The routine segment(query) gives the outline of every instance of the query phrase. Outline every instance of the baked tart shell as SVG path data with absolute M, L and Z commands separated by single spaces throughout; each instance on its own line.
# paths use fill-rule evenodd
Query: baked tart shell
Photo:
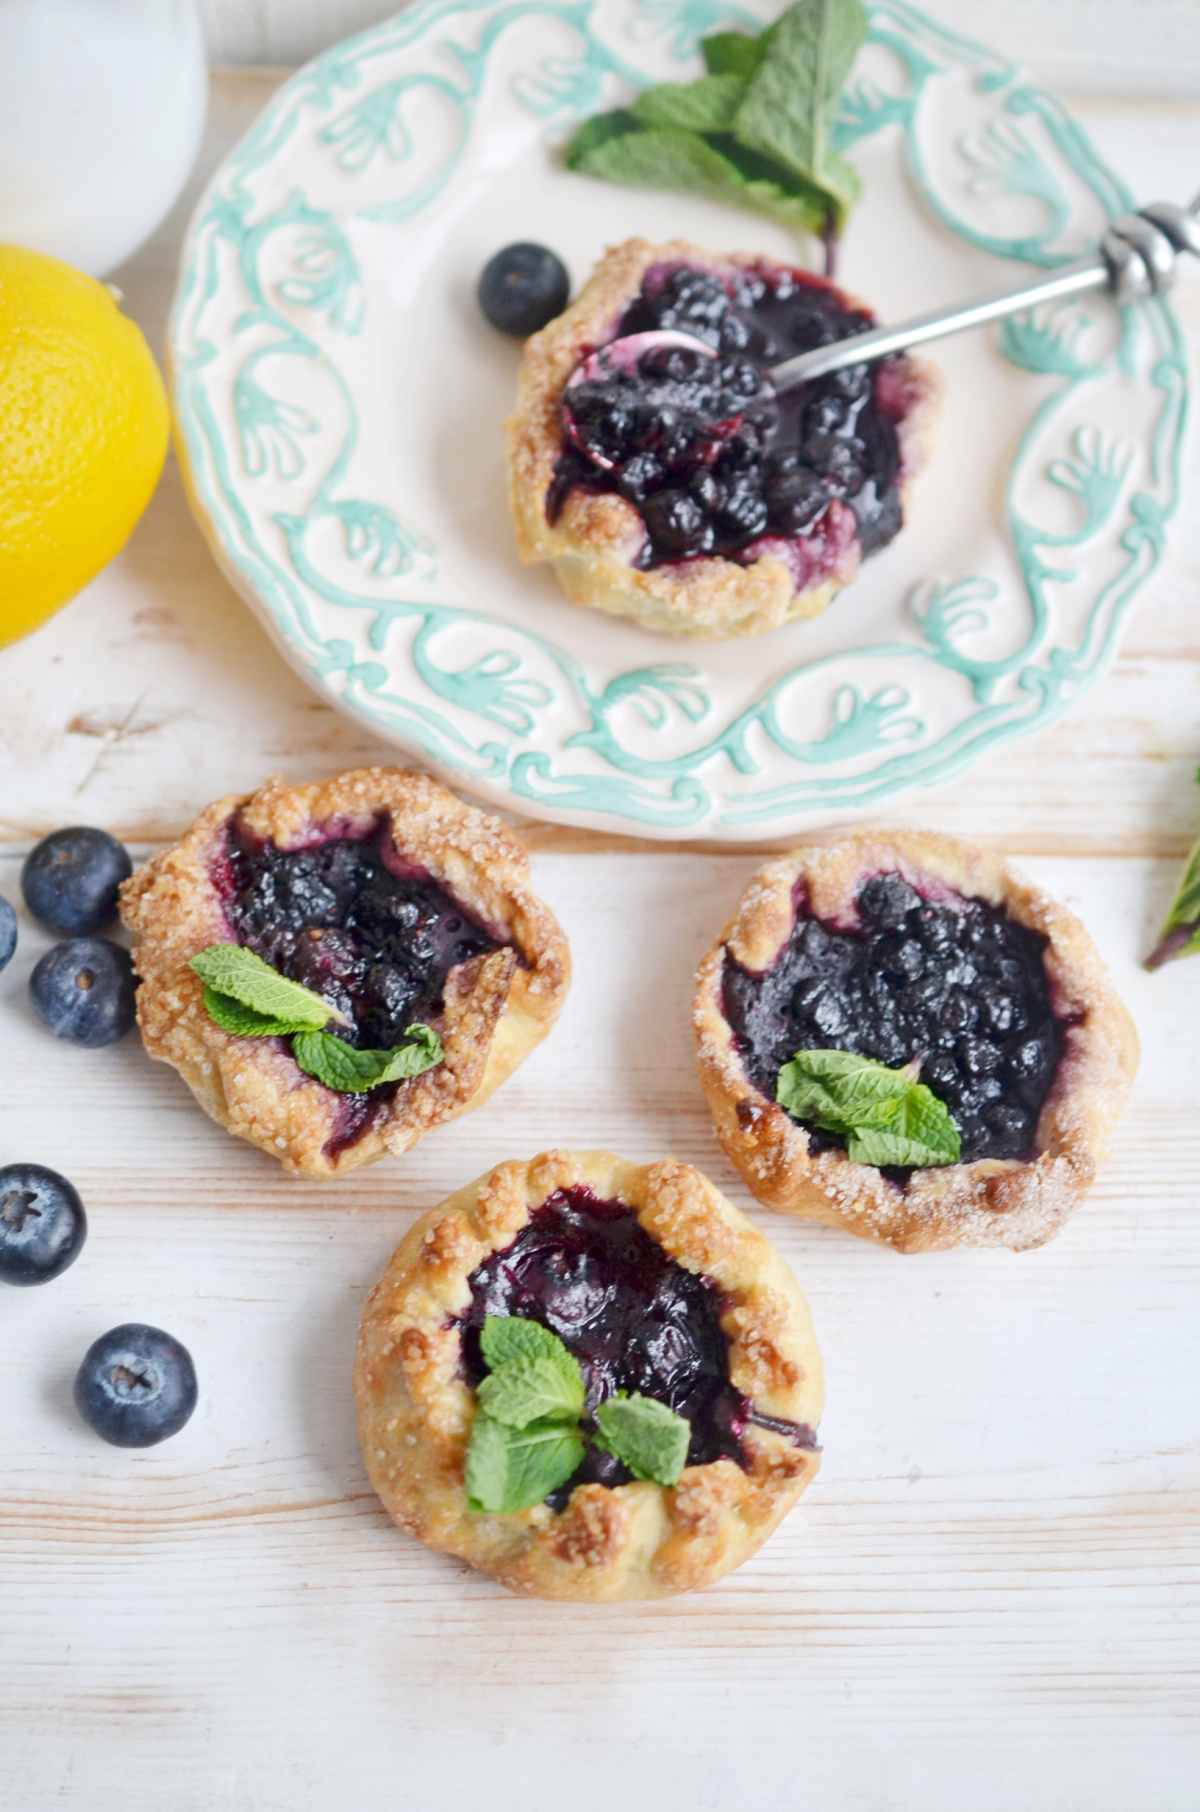
M 520 840 L 494 817 L 467 805 L 428 775 L 400 769 L 370 768 L 308 785 L 287 785 L 277 776 L 252 795 L 231 795 L 210 805 L 181 840 L 146 863 L 122 886 L 121 915 L 134 937 L 138 1023 L 147 1053 L 175 1067 L 211 1118 L 300 1176 L 325 1181 L 412 1146 L 426 1131 L 483 1103 L 548 1033 L 565 999 L 570 979 L 569 951 L 561 927 L 530 886 L 528 854 Z M 283 849 L 304 847 L 318 827 L 364 825 L 386 817 L 396 854 L 425 870 L 508 946 L 456 966 L 446 977 L 443 1013 L 435 1023 L 445 1050 L 445 1060 L 380 1099 L 349 1143 L 340 1140 L 347 1098 L 300 1071 L 283 1039 L 235 1037 L 216 1026 L 205 1011 L 203 983 L 190 967 L 191 959 L 213 943 L 230 941 L 230 929 L 212 874 L 232 819 Z
M 711 1280 L 721 1293 L 731 1381 L 759 1412 L 816 1429 L 823 1403 L 822 1367 L 807 1305 L 789 1270 L 763 1235 L 699 1172 L 675 1160 L 639 1167 L 606 1153 L 550 1151 L 528 1162 L 506 1162 L 438 1206 L 415 1223 L 367 1300 L 354 1368 L 359 1430 L 370 1482 L 396 1523 L 433 1548 L 462 1557 L 514 1592 L 541 1598 L 594 1603 L 657 1598 L 710 1584 L 755 1553 L 819 1470 L 819 1452 L 769 1428 L 748 1426 L 742 1438 L 748 1470 L 728 1459 L 686 1468 L 673 1489 L 643 1480 L 616 1486 L 578 1484 L 562 1512 L 544 1503 L 513 1514 L 471 1513 L 466 1504 L 463 1468 L 477 1401 L 463 1370 L 460 1326 L 471 1300 L 468 1278 L 478 1265 L 511 1242 L 536 1208 L 557 1191 L 584 1186 L 635 1211 L 642 1227 L 680 1265 Z
M 636 506 L 617 493 L 571 490 L 555 523 L 547 520 L 546 503 L 562 448 L 561 405 L 563 393 L 583 354 L 606 343 L 651 266 L 678 262 L 717 273 L 733 268 L 761 268 L 775 261 L 750 253 L 716 254 L 679 239 L 659 245 L 635 238 L 607 251 L 575 303 L 526 343 L 516 407 L 505 423 L 510 504 L 519 556 L 527 564 L 549 561 L 572 602 L 636 621 L 656 632 L 712 640 L 759 634 L 795 620 L 819 615 L 859 570 L 859 550 L 854 541 L 844 550 L 834 572 L 797 591 L 792 573 L 781 559 L 764 555 L 747 567 L 720 557 L 693 558 L 643 571 L 629 565 L 645 540 L 645 528 Z M 941 373 L 922 360 L 904 355 L 909 405 L 899 425 L 902 500 L 930 452 L 942 391 Z M 869 306 L 843 291 L 849 305 L 869 312 Z
M 966 1245 L 1027 1250 L 1054 1237 L 1085 1199 L 1136 1074 L 1139 1052 L 1136 1030 L 1084 925 L 1001 856 L 948 837 L 924 833 L 869 830 L 826 847 L 799 848 L 770 863 L 750 880 L 732 916 L 697 972 L 693 1022 L 699 1072 L 721 1146 L 761 1203 L 779 1212 L 831 1225 L 908 1253 Z M 1047 939 L 1043 958 L 1055 1017 L 1062 1023 L 1063 1051 L 1036 1128 L 1036 1155 L 1028 1161 L 995 1158 L 913 1171 L 903 1183 L 836 1150 L 811 1151 L 807 1130 L 751 1083 L 722 1005 L 722 985 L 727 952 L 750 971 L 765 972 L 779 955 L 792 931 L 797 887 L 805 887 L 811 916 L 842 928 L 857 924 L 856 891 L 868 876 L 896 871 L 921 893 L 944 889 L 997 906 Z

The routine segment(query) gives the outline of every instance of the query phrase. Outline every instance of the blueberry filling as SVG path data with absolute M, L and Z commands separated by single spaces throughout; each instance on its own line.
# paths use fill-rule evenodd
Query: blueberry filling
M 641 1227 L 635 1214 L 620 1202 L 602 1200 L 586 1187 L 559 1190 L 538 1207 L 509 1246 L 493 1254 L 470 1275 L 471 1305 L 464 1319 L 462 1342 L 467 1375 L 476 1387 L 486 1372 L 480 1349 L 480 1331 L 487 1315 L 518 1315 L 539 1321 L 561 1339 L 582 1366 L 588 1411 L 620 1390 L 656 1397 L 690 1422 L 689 1466 L 726 1458 L 747 1467 L 740 1435 L 750 1421 L 786 1434 L 800 1447 L 816 1445 L 811 1428 L 761 1416 L 729 1379 L 727 1342 L 719 1324 L 724 1304 L 714 1284 L 677 1264 Z M 588 1444 L 581 1468 L 547 1501 L 561 1510 L 576 1485 L 592 1481 L 615 1487 L 633 1477 L 621 1462 Z
M 225 852 L 213 874 L 233 936 L 284 975 L 317 993 L 354 1022 L 348 1029 L 328 1028 L 359 1048 L 390 1049 L 403 1041 L 408 1024 L 433 1020 L 441 1012 L 447 975 L 454 966 L 502 947 L 445 889 L 416 867 L 405 867 L 393 852 L 387 824 L 377 822 L 360 835 L 334 833 L 309 846 L 286 851 L 234 821 L 229 827 Z
M 788 560 L 800 584 L 833 568 L 850 542 L 857 538 L 865 555 L 888 543 L 902 525 L 898 427 L 910 399 L 903 359 L 855 366 L 776 397 L 762 379 L 766 368 L 789 356 L 864 331 L 874 323 L 832 286 L 799 270 L 754 268 L 722 275 L 685 266 L 656 266 L 621 319 L 614 338 L 665 331 L 689 334 L 715 350 L 715 359 L 681 345 L 652 344 L 626 370 L 600 353 L 596 367 L 564 393 L 564 446 L 545 505 L 553 523 L 572 488 L 620 493 L 638 508 L 648 535 L 635 564 L 643 569 L 702 555 L 717 555 L 748 565 L 768 551 Z
M 801 897 L 789 941 L 769 970 L 755 975 L 727 955 L 723 979 L 723 1008 L 754 1086 L 774 1101 L 779 1070 L 799 1049 L 839 1049 L 870 1057 L 893 1068 L 919 1058 L 920 1080 L 945 1103 L 962 1137 L 961 1161 L 1029 1158 L 1034 1154 L 1038 1116 L 1052 1085 L 1062 1050 L 1063 1022 L 1055 1018 L 1043 958 L 1047 939 L 982 900 L 959 897 L 952 902 L 924 898 L 896 872 L 869 878 L 858 890 L 859 929 L 841 931 L 807 914 Z M 817 1150 L 845 1146 L 842 1137 L 809 1125 L 810 1146 Z

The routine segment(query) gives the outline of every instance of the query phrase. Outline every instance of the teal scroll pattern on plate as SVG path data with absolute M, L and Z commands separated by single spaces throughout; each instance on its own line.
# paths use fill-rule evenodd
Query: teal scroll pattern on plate
M 1104 670 L 1130 602 L 1158 563 L 1177 502 L 1187 374 L 1179 328 L 1168 305 L 1156 302 L 1125 318 L 1114 349 L 1098 355 L 1086 313 L 1074 305 L 1007 322 L 999 344 L 1013 365 L 1041 379 L 1040 399 L 1012 463 L 1003 507 L 1023 594 L 1016 617 L 1003 581 L 987 571 L 929 578 L 909 600 L 910 637 L 848 648 L 796 665 L 730 717 L 716 705 L 705 667 L 681 659 L 597 678 L 561 641 L 435 594 L 438 554 L 421 527 L 383 498 L 355 495 L 350 478 L 364 429 L 337 350 L 361 333 L 368 294 L 346 219 L 383 231 L 434 210 L 466 167 L 487 99 L 489 72 L 519 27 L 554 24 L 556 51 L 533 51 L 510 81 L 518 108 L 553 132 L 606 103 L 616 86 L 654 79 L 664 53 L 686 66 L 706 32 L 758 23 L 755 10 L 703 0 L 423 0 L 400 16 L 336 47 L 287 83 L 216 177 L 191 227 L 171 334 L 175 398 L 190 483 L 219 555 L 297 665 L 376 729 L 498 800 L 648 834 L 784 832 L 814 813 L 870 807 L 905 789 L 947 778 L 995 743 L 1049 723 Z M 851 81 L 838 123 L 841 148 L 894 129 L 923 202 L 946 230 L 986 253 L 1048 267 L 1084 249 L 1075 221 L 1081 192 L 1102 220 L 1130 203 L 1063 108 L 994 54 L 936 25 L 902 0 L 875 0 L 871 40 L 887 59 Z M 1130 485 L 1132 449 L 1079 407 L 1118 374 L 1141 374 L 1154 400 L 1139 484 Z M 955 146 L 967 181 L 947 194 L 928 147 L 930 104 L 944 81 L 968 82 L 980 98 L 980 123 Z M 1086 585 L 1086 553 L 1101 543 L 1116 550 L 1069 646 L 1055 640 L 1055 596 Z M 935 733 L 923 695 L 932 676 L 961 687 L 963 709 Z M 329 190 L 305 192 L 287 176 L 295 147 L 317 145 Z M 1002 234 L 987 209 L 992 196 L 1020 201 L 1037 224 Z M 1030 506 L 1031 475 L 1048 482 L 1066 510 L 1051 529 Z M 354 184 L 386 171 L 389 199 L 358 205 Z M 283 488 L 295 503 L 264 513 L 253 500 L 259 486 Z M 1047 462 L 1041 453 L 1059 429 L 1066 452 Z

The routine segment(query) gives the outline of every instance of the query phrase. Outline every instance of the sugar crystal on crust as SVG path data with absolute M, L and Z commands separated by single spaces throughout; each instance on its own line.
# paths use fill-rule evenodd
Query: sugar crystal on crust
M 822 1404 L 821 1364 L 806 1306 L 788 1269 L 763 1236 L 700 1174 L 674 1161 L 640 1168 L 604 1153 L 550 1152 L 524 1164 L 508 1161 L 431 1212 L 410 1230 L 368 1301 L 360 1331 L 355 1386 L 364 1454 L 372 1483 L 396 1522 L 432 1546 L 461 1555 L 517 1593 L 594 1602 L 660 1596 L 710 1583 L 755 1551 L 798 1497 L 820 1465 L 813 1435 Z M 473 1278 L 493 1260 L 519 1292 L 532 1283 L 518 1239 L 556 1199 L 574 1195 L 586 1209 L 577 1227 L 608 1221 L 630 1251 L 621 1219 L 635 1216 L 639 1239 L 670 1223 L 672 1251 L 663 1257 L 697 1290 L 715 1292 L 729 1376 L 745 1394 L 739 1462 L 726 1458 L 687 1467 L 675 1489 L 628 1477 L 614 1485 L 583 1478 L 566 1495 L 508 1515 L 470 1513 L 466 1506 L 463 1469 L 475 1406 L 467 1339 Z M 471 1230 L 473 1251 L 455 1235 L 446 1248 L 454 1262 L 428 1268 L 422 1254 L 442 1247 L 436 1230 L 447 1221 Z M 408 1363 L 401 1363 L 394 1316 L 401 1304 L 407 1319 Z M 522 1295 L 509 1309 L 528 1314 L 531 1304 Z
M 122 888 L 122 917 L 134 934 L 139 1026 L 148 1054 L 174 1065 L 212 1118 L 305 1177 L 330 1178 L 409 1147 L 429 1129 L 483 1101 L 546 1035 L 564 1000 L 571 975 L 566 941 L 554 917 L 531 890 L 526 848 L 499 820 L 462 802 L 429 776 L 405 770 L 372 767 L 308 785 L 290 786 L 277 777 L 250 796 L 230 796 L 207 808 L 183 839 L 141 867 Z M 358 1095 L 340 1094 L 299 1070 L 284 1039 L 238 1037 L 221 1031 L 205 1012 L 203 987 L 190 960 L 212 944 L 239 941 L 228 915 L 230 826 L 285 854 L 379 835 L 384 864 L 398 863 L 419 894 L 427 882 L 490 931 L 482 953 L 451 958 L 448 973 L 434 974 L 426 1004 L 443 1045 L 444 1060 L 417 1077 Z M 354 950 L 345 950 L 346 975 L 353 973 Z M 310 885 L 323 886 L 327 878 L 314 870 Z
M 768 864 L 748 885 L 721 937 L 699 966 L 693 1016 L 698 1065 L 720 1142 L 759 1200 L 778 1211 L 824 1222 L 909 1252 L 962 1244 L 1025 1249 L 1054 1236 L 1085 1197 L 1136 1070 L 1137 1034 L 1083 925 L 1000 856 L 948 838 L 913 832 L 862 831 L 833 845 L 799 849 Z M 989 1158 L 894 1176 L 825 1148 L 755 1084 L 725 1010 L 724 983 L 729 958 L 751 970 L 766 971 L 790 937 L 800 895 L 804 911 L 828 926 L 850 928 L 858 923 L 858 892 L 867 877 L 894 873 L 930 899 L 978 899 L 1045 939 L 1044 967 L 1062 1039 L 1061 1055 L 1037 1120 L 1035 1151 L 1024 1159 Z

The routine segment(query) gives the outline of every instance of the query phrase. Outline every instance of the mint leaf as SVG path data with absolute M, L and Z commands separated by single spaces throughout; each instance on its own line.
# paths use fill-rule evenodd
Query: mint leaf
M 415 1024 L 406 1028 L 409 1041 L 390 1050 L 357 1050 L 323 1029 L 331 1019 L 350 1023 L 318 995 L 279 974 L 254 953 L 238 945 L 224 944 L 210 946 L 191 961 L 191 966 L 204 982 L 204 1008 L 214 1023 L 227 1032 L 243 1037 L 292 1036 L 292 1054 L 300 1068 L 339 1093 L 360 1093 L 384 1083 L 416 1076 L 444 1060 L 440 1037 L 427 1025 Z
M 1146 962 L 1145 967 L 1152 970 L 1175 958 L 1193 954 L 1200 950 L 1200 841 L 1191 852 L 1184 866 L 1177 889 L 1161 931 L 1159 940 Z
M 680 127 L 697 132 L 725 131 L 731 127 L 746 86 L 740 77 L 732 75 L 709 75 L 686 85 L 664 83 L 643 92 L 633 104 L 630 113 L 642 127 Z
M 772 27 L 767 53 L 751 78 L 732 126 L 740 143 L 772 159 L 802 181 L 825 191 L 839 227 L 860 190 L 856 174 L 832 147 L 832 135 L 843 87 L 868 28 L 861 0 L 798 0 Z
M 729 75 L 739 77 L 745 85 L 756 71 L 767 53 L 771 33 L 770 29 L 760 34 L 749 34 L 733 31 L 714 34 L 701 41 L 700 47 L 708 74 L 713 75 Z
M 913 1085 L 894 1104 L 893 1113 L 885 1120 L 856 1127 L 848 1140 L 848 1156 L 854 1161 L 877 1165 L 928 1167 L 957 1162 L 961 1154 L 961 1137 L 944 1103 L 925 1086 L 918 1083 Z
M 207 982 L 204 987 L 204 1006 L 209 1018 L 222 1030 L 242 1037 L 288 1036 L 307 1029 L 306 1024 L 261 1013 L 237 1000 L 233 996 L 220 993 Z
M 540 1421 L 577 1421 L 584 1407 L 584 1385 L 578 1362 L 567 1352 L 562 1357 L 516 1358 L 505 1363 L 482 1380 L 478 1388 L 479 1401 L 486 1414 L 510 1427 L 523 1428 Z
M 690 1423 L 660 1401 L 636 1394 L 610 1398 L 599 1406 L 594 1415 L 598 1430 L 596 1445 L 623 1462 L 637 1478 L 651 1480 L 663 1486 L 675 1486 L 685 1465 L 690 1438 Z
M 703 195 L 714 201 L 758 211 L 801 231 L 820 231 L 825 221 L 824 199 L 820 194 L 758 174 L 749 178 L 723 150 L 730 142 L 723 137 L 720 149 L 700 134 L 677 128 L 657 128 L 610 137 L 588 152 L 570 157 L 571 166 L 579 172 L 631 186 L 678 190 Z
M 632 186 L 683 190 L 761 212 L 796 228 L 829 235 L 840 228 L 860 189 L 857 174 L 833 146 L 832 135 L 843 87 L 868 26 L 862 0 L 796 0 L 774 25 L 759 34 L 720 32 L 702 41 L 707 74 L 690 84 L 663 83 L 645 90 L 629 107 L 598 116 L 582 125 L 565 155 L 569 168 Z
M 582 1461 L 585 1450 L 577 1432 L 558 1423 L 533 1424 L 521 1430 L 511 1428 L 480 1411 L 473 1424 L 466 1459 L 466 1504 L 471 1511 L 507 1514 L 533 1507 L 570 1478 Z
M 916 1071 L 910 1067 L 894 1071 L 869 1058 L 843 1051 L 816 1049 L 799 1052 L 793 1060 L 780 1068 L 775 1099 L 797 1118 L 814 1121 L 828 1130 L 844 1134 L 854 1126 L 864 1126 L 888 1119 L 899 1101 L 915 1081 Z
M 638 131 L 638 123 L 632 112 L 626 109 L 620 109 L 593 116 L 581 126 L 564 154 L 568 168 L 579 169 L 584 167 L 581 161 L 591 152 L 611 138 Z
M 961 1151 L 961 1136 L 943 1102 L 916 1079 L 916 1064 L 894 1070 L 854 1053 L 808 1049 L 780 1068 L 775 1098 L 791 1115 L 848 1138 L 847 1152 L 852 1161 L 881 1165 L 926 1167 L 958 1162 Z
M 518 1315 L 500 1316 L 487 1315 L 484 1320 L 480 1340 L 483 1357 L 489 1368 L 494 1370 L 511 1360 L 548 1358 L 554 1360 L 561 1357 L 576 1363 L 559 1337 L 539 1322 Z
M 190 967 L 214 990 L 274 1021 L 316 1029 L 343 1017 L 317 994 L 281 975 L 253 952 L 236 944 L 223 943 L 210 946 L 191 960 Z
M 443 1060 L 444 1052 L 439 1036 L 427 1025 L 415 1024 L 405 1029 L 412 1041 L 387 1050 L 357 1049 L 325 1031 L 300 1031 L 293 1040 L 292 1053 L 299 1067 L 329 1088 L 342 1093 L 360 1093 L 385 1083 L 417 1076 Z

